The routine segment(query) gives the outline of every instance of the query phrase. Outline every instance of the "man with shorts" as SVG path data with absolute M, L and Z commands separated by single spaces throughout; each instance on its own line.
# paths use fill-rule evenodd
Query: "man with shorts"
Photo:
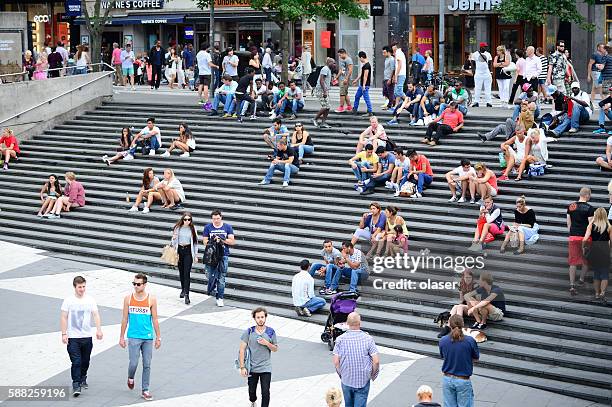
M 596 164 L 599 165 L 602 170 L 606 170 L 611 171 L 612 169 L 612 134 L 607 139 L 606 144 L 606 148 L 605 155 L 601 156 L 596 159 Z
M 557 42 L 556 51 L 551 55 L 548 70 L 547 83 L 555 86 L 559 92 L 564 95 L 566 94 L 565 79 L 568 61 L 564 54 L 565 50 L 565 42 L 561 40 Z
M 339 59 L 338 62 L 339 68 L 337 77 L 339 85 L 340 105 L 336 112 L 339 113 L 346 111 L 350 112 L 353 109 L 348 95 L 349 82 L 352 76 L 353 70 L 353 62 L 351 57 L 347 55 L 346 49 L 342 48 L 338 52 Z
M 212 79 L 212 73 L 211 68 L 219 69 L 220 68 L 212 63 L 212 58 L 209 52 L 209 45 L 203 42 L 200 46 L 200 50 L 197 54 L 196 57 L 198 69 L 199 81 L 198 93 L 200 99 L 199 104 L 203 105 L 203 109 L 206 111 L 210 111 L 212 109 L 212 105 L 209 100 L 209 89 Z
M 603 99 L 603 91 L 601 73 L 604 68 L 605 64 L 606 53 L 605 48 L 605 44 L 599 43 L 597 46 L 596 51 L 592 54 L 588 64 L 587 73 L 587 81 L 592 83 L 591 95 L 590 96 L 592 101 L 594 101 L 597 90 L 599 90 L 600 98 Z
M 313 119 L 314 126 L 328 129 L 331 128 L 326 122 L 330 110 L 330 106 L 328 98 L 331 85 L 332 69 L 335 63 L 335 59 L 327 57 L 326 64 L 320 71 L 315 90 L 316 95 L 321 105 L 321 108 Z M 317 120 L 321 119 L 320 124 Z
M 569 230 L 568 262 L 569 266 L 570 292 L 571 295 L 577 295 L 575 285 L 582 286 L 585 282 L 585 275 L 588 270 L 588 265 L 583 257 L 582 246 L 582 242 L 588 226 L 593 219 L 595 210 L 588 202 L 591 197 L 591 192 L 590 188 L 584 187 L 580 190 L 579 200 L 570 204 L 567 210 L 567 226 Z M 576 271 L 578 265 L 581 265 L 581 271 L 579 280 L 575 282 Z
M 502 320 L 503 316 L 506 311 L 505 297 L 503 291 L 500 287 L 493 285 L 493 278 L 491 274 L 487 272 L 481 272 L 479 282 L 479 288 L 464 295 L 464 299 L 468 304 L 467 316 L 473 315 L 476 321 L 471 329 L 477 329 L 481 330 L 485 329 L 487 320 L 496 322 Z
M 129 82 L 131 85 L 131 89 L 135 91 L 134 80 L 134 65 L 135 57 L 134 53 L 131 48 L 131 44 L 127 43 L 125 47 L 125 50 L 121 51 L 120 57 L 124 81 L 123 85 L 125 86 Z
M 470 161 L 466 159 L 462 159 L 459 166 L 445 174 L 445 177 L 452 196 L 448 201 L 452 203 L 456 202 L 463 203 L 465 202 L 465 195 L 468 190 L 470 176 L 476 177 L 475 169 L 471 165 Z M 459 199 L 457 199 L 457 192 L 461 195 Z
M 395 59 L 395 71 L 394 76 L 396 79 L 394 91 L 394 95 L 396 99 L 395 105 L 398 106 L 405 96 L 404 89 L 404 82 L 405 84 L 407 70 L 406 65 L 406 60 L 405 55 L 397 42 L 392 43 L 392 48 Z

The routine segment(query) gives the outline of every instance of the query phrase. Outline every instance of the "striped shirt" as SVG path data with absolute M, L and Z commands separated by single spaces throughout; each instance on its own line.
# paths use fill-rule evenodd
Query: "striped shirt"
M 547 78 L 548 69 L 549 63 L 549 58 L 545 55 L 541 55 L 540 57 L 542 68 L 541 72 L 538 78 L 538 79 L 542 80 L 546 80 Z
M 340 366 L 338 371 L 342 384 L 354 388 L 363 388 L 371 379 L 375 379 L 378 373 L 372 378 L 372 356 L 378 353 L 376 345 L 370 335 L 363 331 L 359 330 L 349 330 L 339 337 L 332 353 L 340 357 Z

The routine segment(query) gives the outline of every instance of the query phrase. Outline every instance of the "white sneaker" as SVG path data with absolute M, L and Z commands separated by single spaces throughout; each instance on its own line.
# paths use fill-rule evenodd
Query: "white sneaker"
M 169 151 L 167 151 L 165 152 L 159 156 L 163 157 L 170 157 L 170 155 L 171 155 Z M 154 150 L 150 150 L 153 152 L 154 152 Z
M 127 211 L 130 212 L 137 212 L 139 211 L 138 208 L 139 207 L 133 206 Z M 147 207 L 146 209 L 148 209 Z
M 102 158 L 102 161 L 105 162 L 108 160 L 108 155 L 104 155 Z
M 125 156 L 124 159 L 125 160 L 133 160 L 134 158 L 134 156 L 130 154 L 129 154 Z
M 223 307 L 224 305 L 223 299 L 217 299 L 216 301 L 216 305 L 219 307 Z
M 452 203 L 457 202 L 457 198 L 454 194 L 448 201 L 450 203 Z
M 131 89 L 133 92 L 135 90 L 135 86 L 132 86 Z
M 576 128 L 570 128 L 568 132 L 570 133 L 574 133 L 578 132 L 578 129 Z
M 189 152 L 185 152 L 179 156 L 182 158 L 186 158 L 190 157 L 190 153 Z
M 395 197 L 399 197 L 400 195 L 400 191 L 401 190 L 397 189 L 394 194 Z
M 393 189 L 393 183 L 389 181 L 386 181 L 385 184 L 385 188 L 389 189 Z
M 416 123 L 416 126 L 424 126 L 424 122 L 423 119 L 419 119 Z
M 288 181 L 284 181 L 282 185 L 283 188 L 285 188 L 289 186 L 289 182 Z
M 276 117 L 276 113 L 275 112 L 271 112 L 270 119 L 271 120 L 275 120 Z
M 149 154 L 147 155 L 151 156 L 155 156 L 156 154 L 155 150 L 150 150 Z
M 413 198 L 422 198 L 422 195 L 418 192 L 417 192 L 409 197 Z
M 145 207 L 142 212 L 144 214 L 151 212 L 149 211 L 151 210 L 147 207 Z
M 458 201 L 456 202 L 460 203 L 464 203 L 466 201 L 465 197 L 460 197 Z

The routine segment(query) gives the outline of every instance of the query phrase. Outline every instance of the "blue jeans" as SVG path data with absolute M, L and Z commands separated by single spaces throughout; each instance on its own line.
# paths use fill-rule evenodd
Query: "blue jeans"
M 298 150 L 299 160 L 303 159 L 305 153 L 312 154 L 314 151 L 314 146 L 310 145 L 302 144 L 303 145 L 299 145 Z
M 518 116 L 519 117 L 521 105 L 515 105 L 515 106 L 512 118 L 513 120 L 517 120 Z M 534 112 L 534 119 L 536 119 L 539 117 L 540 113 L 540 108 L 538 104 L 536 104 L 536 108 Z
M 457 108 L 464 116 L 468 114 L 467 113 L 468 111 L 466 106 L 462 104 L 458 104 L 457 107 Z M 448 105 L 449 104 L 443 103 L 440 106 L 438 113 L 438 116 L 445 110 Z
M 88 368 L 89 368 L 91 352 L 93 347 L 92 338 L 88 336 L 88 338 L 68 338 L 67 350 L 72 364 L 71 367 L 71 373 L 73 388 L 81 386 L 81 382 L 86 380 Z
M 391 174 L 383 174 L 379 176 L 372 176 L 369 181 L 364 188 L 369 189 L 374 189 L 379 185 L 385 185 L 386 181 L 389 181 L 391 177 Z
M 265 76 L 266 83 L 271 81 L 271 76 L 272 68 L 263 68 Z
M 367 403 L 370 385 L 369 381 L 364 387 L 360 388 L 355 388 L 342 384 L 342 388 L 344 399 L 344 407 L 366 407 Z
M 439 113 L 435 108 L 436 104 L 425 103 L 425 106 L 424 104 L 425 109 L 423 109 L 420 105 L 417 105 L 416 112 L 415 116 L 417 121 L 424 118 L 425 116 L 424 114 L 426 110 L 429 114 L 435 114 Z
M 605 120 L 606 116 L 609 120 L 612 120 L 612 109 L 610 110 L 606 113 L 603 108 L 601 108 L 599 114 L 598 122 L 600 126 L 604 126 L 605 124 Z
M 76 71 L 76 75 L 87 74 L 87 68 L 85 67 L 77 67 L 75 73 Z
M 333 277 L 332 282 L 331 289 L 337 289 L 339 285 L 340 279 L 343 276 L 350 279 L 349 291 L 357 291 L 357 285 L 368 277 L 368 273 L 364 270 L 360 269 L 352 269 L 348 267 L 344 267 L 342 268 L 338 268 L 336 272 Z
M 322 267 L 326 267 L 325 282 L 325 286 L 326 288 L 330 288 L 332 284 L 332 280 L 335 273 L 338 267 L 336 265 L 332 264 L 314 263 L 311 267 L 309 271 L 310 275 L 314 277 L 315 277 L 315 272 L 321 268 Z
M 315 296 L 309 300 L 301 307 L 306 308 L 311 312 L 314 312 L 322 308 L 326 305 L 326 300 L 322 298 L 318 297 Z
M 399 97 L 405 97 L 404 88 L 404 84 L 406 79 L 406 75 L 401 75 L 396 77 L 396 83 L 394 89 L 394 95 L 396 98 Z
M 423 173 L 419 173 L 418 175 L 417 182 L 417 191 L 422 194 L 424 186 L 429 185 L 433 182 L 433 177 L 427 174 Z M 408 174 L 406 173 L 400 183 L 400 186 L 404 184 L 404 183 L 408 181 Z
M 132 147 L 129 151 L 130 155 L 134 156 L 139 146 L 141 148 L 141 152 L 144 147 L 146 143 L 149 143 L 150 149 L 155 151 L 160 148 L 158 141 L 156 136 L 152 136 L 148 138 L 140 138 L 136 143 L 133 148 Z
M 581 123 L 583 124 L 587 122 L 590 118 L 590 116 L 585 108 L 577 103 L 575 103 L 573 107 L 572 114 L 572 118 L 566 117 L 553 131 L 557 136 L 568 130 L 570 128 L 574 128 L 578 129 Z
M 217 93 L 214 98 L 213 101 L 212 110 L 216 112 L 219 106 L 219 103 L 223 103 L 224 107 L 224 112 L 230 112 L 230 108 L 232 104 L 233 98 L 233 94 L 230 94 L 226 95 Z
M 442 388 L 443 392 L 443 403 L 444 407 L 473 407 L 474 403 L 474 395 L 471 381 L 469 380 L 460 379 L 446 376 L 443 376 Z
M 357 89 L 354 102 L 353 108 L 356 112 L 358 109 L 361 97 L 363 96 L 367 108 L 367 112 L 372 112 L 372 107 L 369 95 L 369 85 L 364 88 L 360 85 Z
M 142 380 L 142 391 L 149 391 L 150 375 L 150 369 L 152 357 L 153 343 L 153 339 L 146 339 L 128 338 L 128 352 L 129 356 L 128 377 L 133 380 L 137 369 L 140 354 L 142 354 L 143 365 Z
M 294 99 L 292 102 L 292 113 L 294 114 L 298 114 L 296 113 L 304 108 L 304 104 L 303 100 Z
M 264 179 L 265 181 L 270 182 L 273 176 L 275 171 L 283 172 L 284 175 L 283 180 L 285 182 L 289 182 L 292 174 L 298 174 L 299 168 L 292 164 L 276 163 L 278 164 L 270 164 L 269 168 L 266 175 Z
M 213 290 L 217 293 L 215 295 L 216 299 L 223 299 L 226 281 L 226 277 L 228 269 L 228 256 L 223 256 L 222 260 L 218 263 L 216 267 L 214 268 L 208 265 L 205 266 L 205 270 L 207 274 L 208 282 L 207 291 L 207 295 L 212 295 Z
M 365 162 L 357 161 L 359 162 L 355 162 L 356 166 L 356 168 L 351 168 L 354 173 L 357 180 L 358 181 L 365 181 L 365 180 L 370 178 L 370 173 L 361 171 L 361 168 L 367 168 L 367 169 L 371 168 L 371 166 L 369 162 Z

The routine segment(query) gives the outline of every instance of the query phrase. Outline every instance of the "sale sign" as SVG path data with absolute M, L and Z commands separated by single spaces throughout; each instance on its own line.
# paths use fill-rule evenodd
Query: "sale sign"
M 419 48 L 422 55 L 428 50 L 433 52 L 433 29 L 417 29 L 417 45 Z

